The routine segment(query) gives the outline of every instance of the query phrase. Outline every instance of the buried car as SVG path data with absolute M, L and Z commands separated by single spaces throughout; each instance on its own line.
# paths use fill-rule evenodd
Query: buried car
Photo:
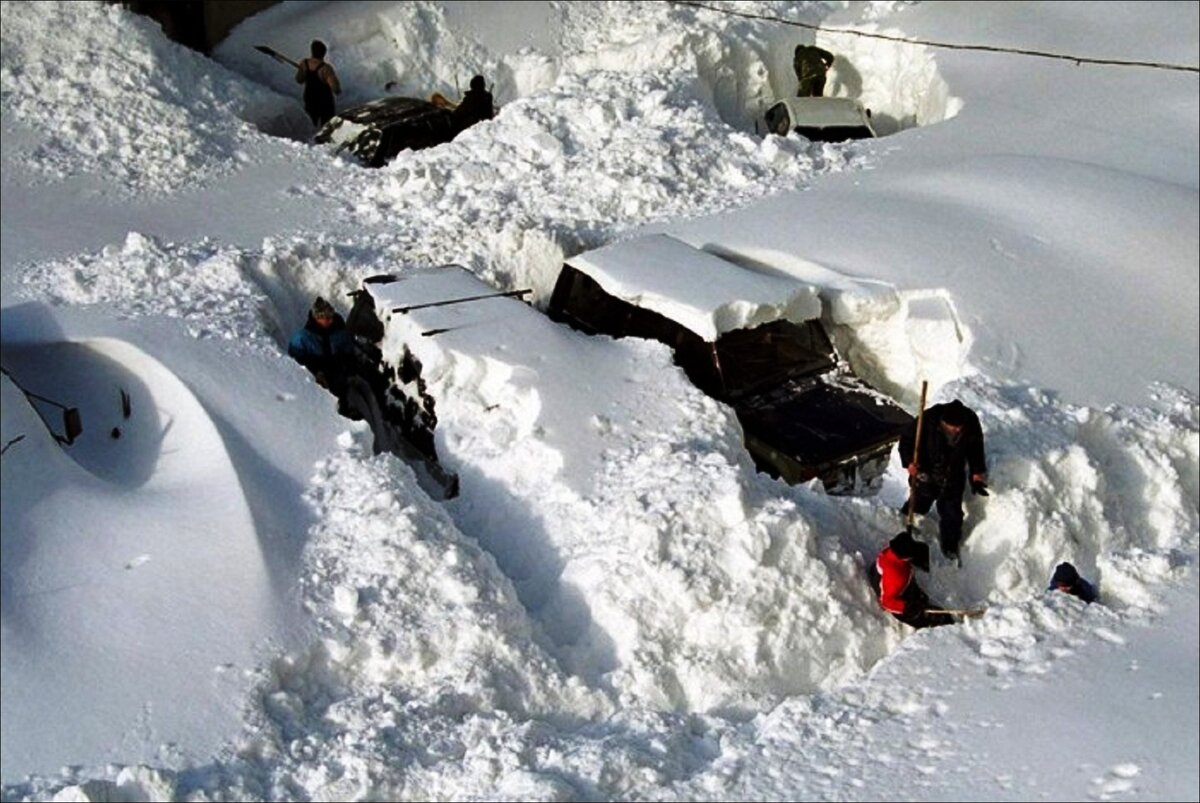
M 407 97 L 386 97 L 343 111 L 335 116 L 313 136 L 316 143 L 333 146 L 335 153 L 348 152 L 366 167 L 381 167 L 405 149 L 417 150 L 434 146 L 451 141 L 458 132 L 452 110 L 423 99 Z
M 830 142 L 839 142 L 851 139 L 875 138 L 876 134 L 872 125 L 870 111 L 855 99 L 847 98 L 812 97 L 796 97 L 779 100 L 768 109 L 764 115 L 767 131 L 784 137 L 793 131 L 813 141 Z
M 589 333 L 655 339 L 674 349 L 675 360 L 697 387 L 733 408 L 741 423 L 746 446 L 759 469 L 793 484 L 819 478 L 829 492 L 842 493 L 877 486 L 894 445 L 913 418 L 893 401 L 858 378 L 836 352 L 820 320 L 821 304 L 816 288 L 791 278 L 746 268 L 665 235 L 652 235 L 618 243 L 566 260 L 547 309 L 551 317 Z

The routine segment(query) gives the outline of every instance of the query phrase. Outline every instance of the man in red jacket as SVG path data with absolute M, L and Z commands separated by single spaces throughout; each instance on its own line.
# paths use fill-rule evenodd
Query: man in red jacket
M 913 564 L 927 571 L 929 567 L 927 546 L 916 541 L 907 530 L 894 537 L 884 549 L 880 551 L 870 572 L 872 587 L 883 609 L 905 624 L 917 629 L 954 623 L 953 615 L 945 613 L 932 613 L 927 609 L 934 607 L 925 593 L 918 585 L 913 576 Z

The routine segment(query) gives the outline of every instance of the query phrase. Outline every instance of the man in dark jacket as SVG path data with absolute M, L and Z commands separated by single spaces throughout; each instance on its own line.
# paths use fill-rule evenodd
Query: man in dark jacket
M 341 400 L 345 396 L 348 378 L 353 371 L 355 350 L 353 337 L 347 329 L 344 320 L 324 298 L 317 297 L 312 306 L 305 325 L 295 333 L 289 341 L 288 354 L 312 373 L 318 383 L 325 387 Z
M 1082 577 L 1070 562 L 1059 563 L 1052 577 L 1048 590 L 1052 591 L 1056 590 L 1076 596 L 1089 604 L 1095 601 L 1098 596 L 1094 586 Z
M 936 613 L 929 610 L 934 607 L 925 593 L 916 582 L 913 576 L 913 565 L 928 571 L 929 566 L 927 545 L 917 542 L 907 530 L 894 537 L 878 555 L 874 565 L 869 572 L 872 588 L 884 610 L 890 613 L 898 620 L 916 629 L 951 624 L 955 621 L 949 613 Z
M 487 91 L 484 78 L 480 75 L 476 75 L 471 80 L 469 89 L 452 113 L 455 129 L 459 133 L 481 121 L 493 119 L 495 115 L 493 96 Z
M 334 116 L 335 112 L 334 96 L 341 92 L 340 83 L 332 66 L 323 60 L 327 50 L 325 44 L 319 40 L 314 40 L 310 45 L 311 57 L 303 60 L 299 63 L 296 75 L 296 82 L 304 85 L 303 98 L 306 112 L 316 128 L 320 128 Z
M 832 53 L 814 45 L 808 45 L 800 44 L 795 49 L 793 66 L 799 82 L 797 92 L 797 97 L 822 97 L 826 81 L 826 75 L 835 58 Z
M 936 502 L 939 519 L 939 534 L 942 553 L 948 557 L 958 559 L 964 517 L 962 502 L 968 471 L 970 476 L 970 486 L 974 494 L 987 497 L 986 459 L 982 429 L 977 415 L 959 401 L 932 406 L 924 412 L 920 448 L 914 461 L 916 421 L 912 422 L 899 441 L 899 453 L 902 464 L 909 472 L 910 496 L 901 511 L 907 514 L 911 504 L 915 513 L 925 515 Z

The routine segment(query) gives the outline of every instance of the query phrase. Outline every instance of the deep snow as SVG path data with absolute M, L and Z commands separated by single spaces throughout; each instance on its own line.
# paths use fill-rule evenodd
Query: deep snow
M 60 449 L 8 377 L 3 381 L 3 797 L 680 799 L 684 798 L 1198 798 L 1197 579 L 1200 418 L 1197 407 L 1198 97 L 1195 73 L 1076 66 L 1012 55 L 946 51 L 821 31 L 816 40 L 839 53 L 829 91 L 863 100 L 888 138 L 833 146 L 755 133 L 754 116 L 791 83 L 790 51 L 805 31 L 669 4 L 283 4 L 244 23 L 209 60 L 166 41 L 152 22 L 102 4 L 2 4 L 3 366 L 28 389 L 80 406 L 86 434 Z M 863 580 L 862 565 L 897 528 L 904 489 L 898 464 L 875 497 L 832 498 L 755 474 L 732 412 L 692 388 L 658 344 L 583 337 L 540 315 L 565 257 L 656 230 L 817 289 L 824 321 L 855 370 L 911 408 L 921 379 L 980 411 L 987 432 L 993 496 L 970 500 L 963 569 L 937 562 L 925 585 L 947 603 L 989 603 L 983 619 L 916 635 L 881 614 Z M 385 351 L 416 342 L 439 411 L 438 452 L 464 483 L 458 500 L 434 502 L 401 460 L 371 454 L 369 430 L 334 415 L 332 402 L 282 350 L 317 292 L 342 305 L 364 275 L 462 263 L 464 287 L 533 289 L 534 308 L 513 299 L 452 308 L 391 325 Z M 1196 4 L 753 3 L 736 9 L 925 38 L 1197 63 Z M 372 98 L 391 79 L 407 94 L 453 90 L 478 69 L 494 80 L 501 114 L 447 144 L 370 172 L 309 146 L 291 73 L 249 47 L 264 42 L 297 56 L 314 35 L 327 40 L 350 102 Z M 1101 605 L 1042 594 L 1051 568 L 1069 558 L 1101 586 Z M 419 337 L 451 316 L 453 337 Z M 119 390 L 132 394 L 132 416 L 121 416 Z

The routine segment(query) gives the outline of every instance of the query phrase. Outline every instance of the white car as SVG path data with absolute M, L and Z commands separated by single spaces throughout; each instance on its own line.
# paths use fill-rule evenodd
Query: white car
M 770 107 L 764 116 L 768 132 L 783 136 L 793 131 L 813 141 L 839 142 L 851 139 L 875 138 L 876 134 L 871 123 L 871 113 L 859 101 L 849 98 L 809 97 L 795 97 L 780 100 Z

